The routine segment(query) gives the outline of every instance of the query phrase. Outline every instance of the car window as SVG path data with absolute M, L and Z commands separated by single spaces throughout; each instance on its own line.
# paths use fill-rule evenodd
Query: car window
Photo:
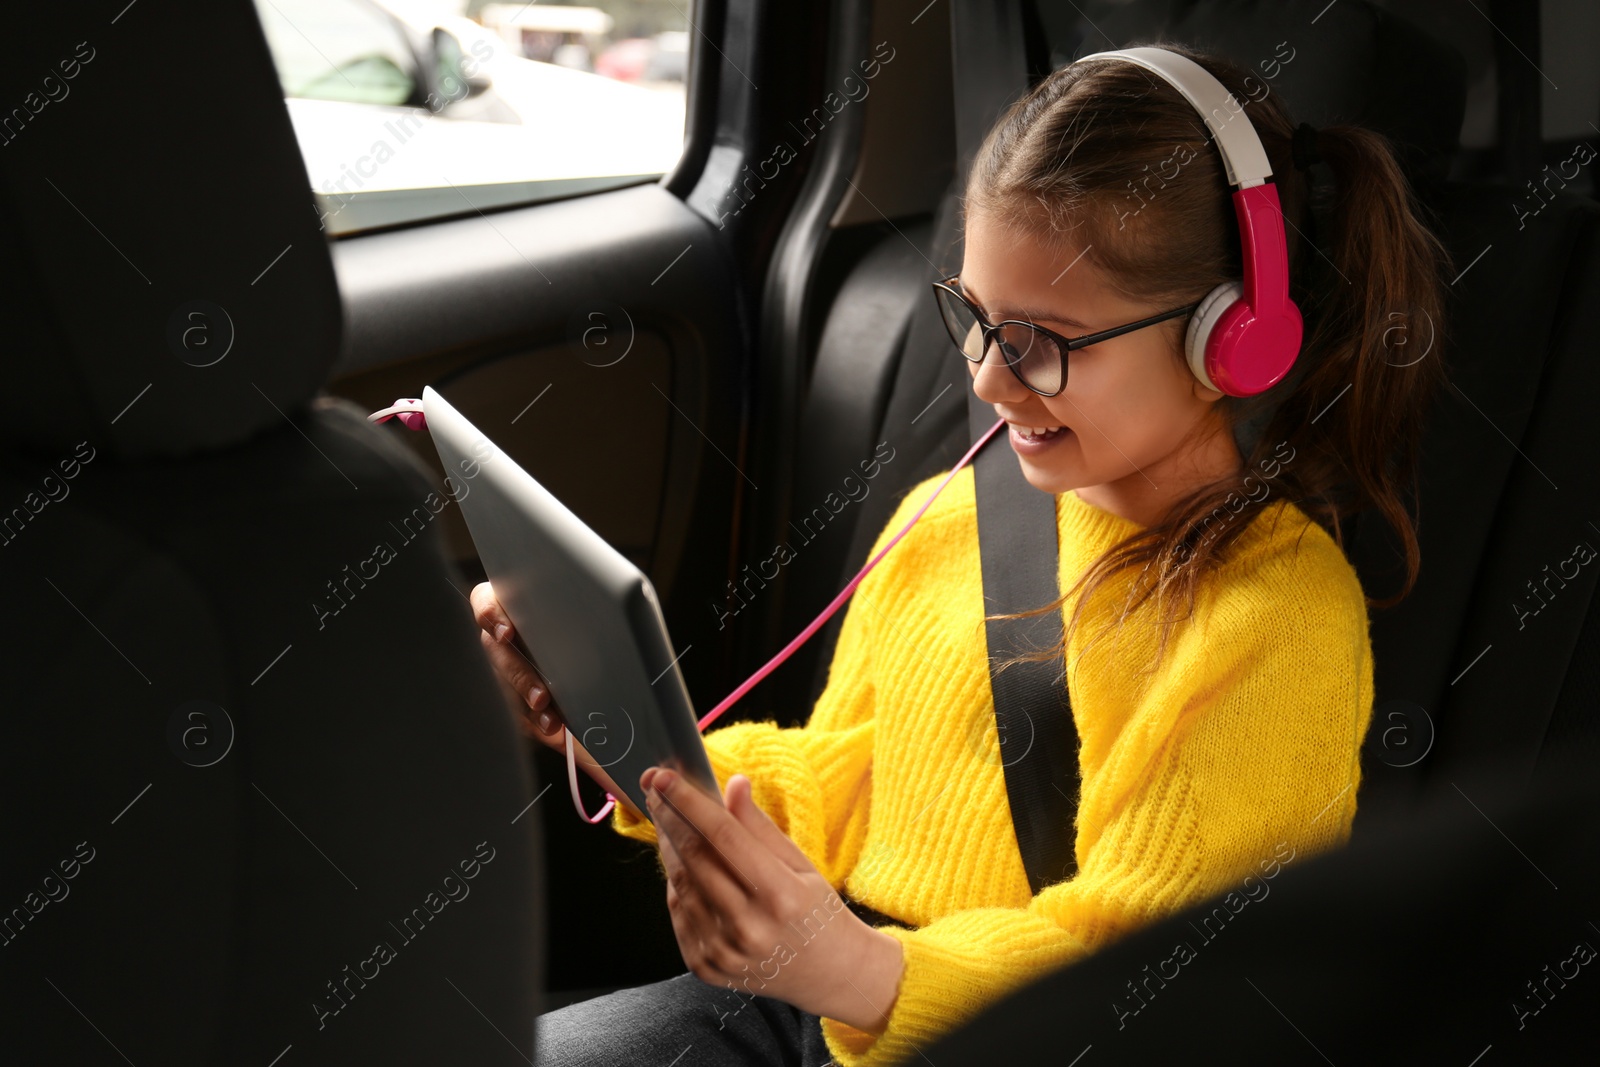
M 596 0 L 590 7 L 449 0 L 255 0 L 325 230 L 334 236 L 437 217 L 473 213 L 655 179 L 675 165 L 683 143 L 690 6 L 687 0 Z

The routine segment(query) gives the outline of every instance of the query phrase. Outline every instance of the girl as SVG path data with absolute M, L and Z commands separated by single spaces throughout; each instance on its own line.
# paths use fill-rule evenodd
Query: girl
M 1403 497 L 1414 474 L 1421 415 L 1441 374 L 1437 360 L 1403 355 L 1404 330 L 1439 328 L 1445 253 L 1423 225 L 1385 140 L 1359 127 L 1296 128 L 1277 97 L 1227 63 L 1179 48 L 1223 83 L 1264 147 L 1281 199 L 1293 296 L 1305 316 L 1305 342 L 1289 376 L 1250 399 L 1225 394 L 1191 370 L 1183 347 L 1192 304 L 1243 271 L 1240 233 L 1222 160 L 1197 111 L 1168 81 L 1125 59 L 1089 58 L 1056 71 L 1006 112 L 979 151 L 966 190 L 963 270 L 935 293 L 980 397 L 1011 425 L 1009 442 L 1030 485 L 1056 497 L 1063 596 L 1045 610 L 1070 609 L 1061 644 L 1044 654 L 1064 659 L 1081 750 L 1075 875 L 1032 894 L 1015 840 L 993 719 L 971 469 L 964 469 L 850 601 L 825 689 L 804 728 L 739 722 L 704 737 L 726 809 L 664 769 L 644 774 L 654 826 L 624 805 L 613 820 L 620 833 L 659 844 L 672 922 L 690 974 L 551 1012 L 540 1019 L 539 1051 L 548 1063 L 801 1063 L 875 1067 L 904 1059 L 1012 988 L 1082 957 L 1139 927 L 1348 839 L 1373 696 L 1366 597 L 1341 548 L 1340 519 L 1372 509 L 1395 531 L 1407 562 L 1400 599 L 1415 583 L 1419 550 Z M 510 624 L 484 584 L 473 597 L 492 662 L 527 700 L 532 735 L 559 748 L 564 733 L 541 682 L 507 643 Z M 1333 173 L 1332 197 L 1313 222 L 1309 170 L 1320 155 Z M 881 548 L 933 489 L 933 478 L 912 489 L 873 550 Z M 1088 345 L 1056 348 L 1057 341 L 1138 325 Z M 590 760 L 590 774 L 616 796 L 623 795 Z

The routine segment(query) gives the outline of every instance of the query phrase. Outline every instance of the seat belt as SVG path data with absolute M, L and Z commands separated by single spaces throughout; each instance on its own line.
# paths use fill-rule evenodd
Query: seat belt
M 1029 618 L 987 621 L 985 631 L 997 730 L 1009 804 L 1021 856 L 1033 894 L 1076 873 L 1075 824 L 1079 794 L 1078 734 L 1072 715 L 1063 664 L 1054 660 L 1017 664 L 1001 672 L 997 666 L 1015 654 L 1051 647 L 1059 641 L 1065 623 L 1061 610 Z M 985 613 L 989 616 L 1038 608 L 1059 596 L 1059 538 L 1055 497 L 1029 485 L 1008 442 L 990 442 L 973 461 Z M 1023 4 L 1017 0 L 955 0 L 951 5 L 956 132 L 963 174 L 1002 109 L 1029 87 Z M 972 441 L 992 426 L 997 414 L 965 382 Z
M 986 621 L 985 632 L 997 729 L 1009 804 L 1020 851 L 1033 893 L 1075 874 L 1075 821 L 1079 795 L 1078 737 L 1061 660 L 1019 663 L 1002 671 L 997 666 L 1015 654 L 1047 648 L 1059 641 L 1065 624 L 1061 609 L 1030 618 Z M 1027 483 L 1013 449 L 997 436 L 973 461 L 985 615 L 1023 611 L 1040 607 L 1059 595 L 1059 554 L 1056 498 Z M 994 423 L 995 411 L 968 387 L 970 426 L 974 439 Z

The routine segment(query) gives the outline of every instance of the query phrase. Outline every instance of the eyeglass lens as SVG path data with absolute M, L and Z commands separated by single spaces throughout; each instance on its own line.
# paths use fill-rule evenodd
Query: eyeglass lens
M 1061 388 L 1063 363 L 1058 346 L 1052 339 L 1024 323 L 1009 322 L 1002 325 L 994 336 L 1003 357 L 1027 385 L 1044 393 L 1055 393 Z M 983 358 L 983 328 L 971 308 L 952 294 L 940 289 L 937 293 L 942 315 L 950 336 L 969 361 L 977 363 Z

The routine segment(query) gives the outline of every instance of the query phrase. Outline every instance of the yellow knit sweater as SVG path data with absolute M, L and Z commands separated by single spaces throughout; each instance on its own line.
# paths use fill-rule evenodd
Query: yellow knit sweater
M 1177 626 L 1158 671 L 1140 673 L 1156 643 L 1148 607 L 1085 651 L 1104 619 L 1120 614 L 1129 584 L 1109 583 L 1092 600 L 1068 650 L 1070 700 L 1081 744 L 1076 876 L 1032 895 L 1017 845 L 1001 766 L 986 654 L 973 476 L 962 470 L 918 524 L 862 583 L 848 606 L 825 690 L 803 728 L 748 721 L 712 730 L 703 739 L 719 783 L 738 772 L 751 778 L 753 797 L 838 890 L 916 929 L 883 928 L 903 943 L 904 970 L 886 1030 L 875 1036 L 825 1017 L 824 1036 L 840 1067 L 870 1067 L 902 1061 L 1007 992 L 1155 920 L 1233 888 L 1277 857 L 1315 853 L 1348 839 L 1360 777 L 1358 751 L 1372 713 L 1373 685 L 1367 614 L 1359 580 L 1334 541 L 1291 503 L 1264 503 L 1189 620 Z M 1141 527 L 1065 492 L 1057 497 L 1061 589 L 1066 589 L 1102 553 Z M 933 491 L 937 476 L 912 489 L 874 547 L 874 554 Z M 619 808 L 612 825 L 628 836 L 653 842 L 653 826 Z

